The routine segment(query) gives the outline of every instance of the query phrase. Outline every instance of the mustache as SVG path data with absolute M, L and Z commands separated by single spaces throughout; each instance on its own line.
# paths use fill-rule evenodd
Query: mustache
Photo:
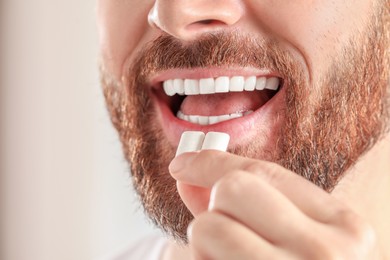
M 138 82 L 146 79 L 150 75 L 157 72 L 172 69 L 188 69 L 200 67 L 204 68 L 211 67 L 251 67 L 275 71 L 285 78 L 293 75 L 300 66 L 294 59 L 292 55 L 281 47 L 278 42 L 267 38 L 256 38 L 236 32 L 227 33 L 225 32 L 217 32 L 219 33 L 206 34 L 196 40 L 189 42 L 184 42 L 167 34 L 163 34 L 145 46 L 136 59 L 135 58 L 134 66 L 130 71 L 138 76 Z

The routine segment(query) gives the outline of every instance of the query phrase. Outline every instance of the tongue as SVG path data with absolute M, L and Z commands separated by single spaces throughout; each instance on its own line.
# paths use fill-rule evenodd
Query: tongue
M 269 97 L 265 91 L 256 91 L 254 92 L 236 92 L 202 95 L 187 96 L 183 101 L 180 109 L 184 114 L 189 115 L 214 116 L 230 114 L 237 112 L 243 112 L 251 110 L 253 111 L 257 109 L 266 103 L 269 99 Z

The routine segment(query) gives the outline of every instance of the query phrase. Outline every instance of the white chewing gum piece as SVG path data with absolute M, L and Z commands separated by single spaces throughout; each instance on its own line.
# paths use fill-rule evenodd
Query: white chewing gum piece
M 187 131 L 182 133 L 181 137 L 176 153 L 175 157 L 183 153 L 188 152 L 192 152 L 200 150 L 205 137 L 204 133 L 200 131 Z
M 228 134 L 220 132 L 208 132 L 205 137 L 203 143 L 201 150 L 205 150 L 209 149 L 222 151 L 226 151 L 229 143 L 230 137 Z

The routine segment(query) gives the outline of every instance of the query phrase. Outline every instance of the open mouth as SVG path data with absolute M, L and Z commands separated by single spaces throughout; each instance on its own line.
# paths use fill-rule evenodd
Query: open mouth
M 190 79 L 174 78 L 163 81 L 159 83 L 159 87 L 155 89 L 157 96 L 167 104 L 173 114 L 179 119 L 193 124 L 205 126 L 212 125 L 246 116 L 259 109 L 275 96 L 281 88 L 283 80 L 278 77 L 254 76 L 245 77 L 243 76 L 223 76 L 212 78 Z

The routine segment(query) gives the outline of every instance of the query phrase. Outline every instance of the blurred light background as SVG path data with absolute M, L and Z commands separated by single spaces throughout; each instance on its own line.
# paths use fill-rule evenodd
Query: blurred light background
M 128 176 L 128 168 L 123 158 L 117 136 L 109 121 L 100 88 L 97 68 L 98 46 L 95 22 L 95 0 L 0 0 L 0 193 L 0 260 L 63 260 L 92 259 L 116 249 L 148 233 L 157 232 L 146 221 L 131 187 L 131 181 Z

